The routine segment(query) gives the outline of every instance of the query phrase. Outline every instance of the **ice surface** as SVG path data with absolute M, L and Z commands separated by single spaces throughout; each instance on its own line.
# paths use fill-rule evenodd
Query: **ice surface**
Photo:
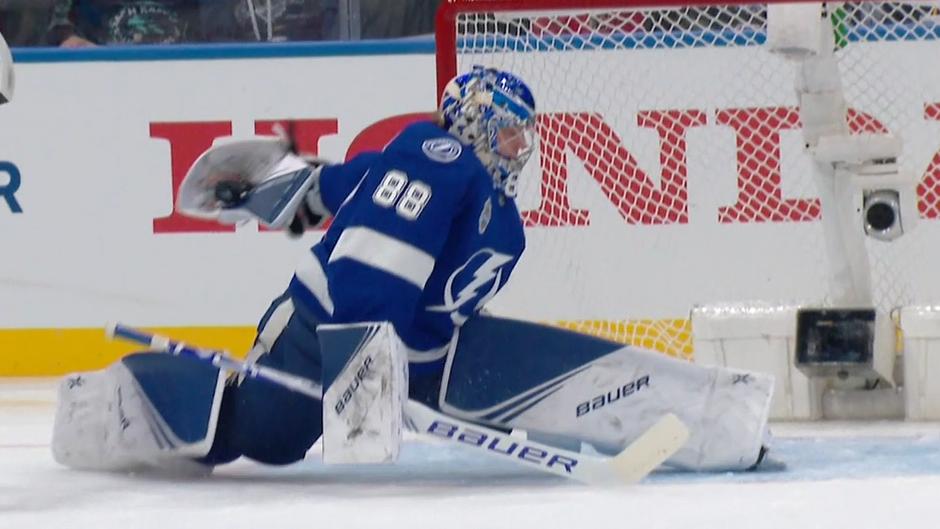
M 940 528 L 940 425 L 881 423 L 872 424 L 778 425 L 773 457 L 786 462 L 787 470 L 770 472 L 698 474 L 659 472 L 638 486 L 601 489 L 589 487 L 445 446 L 406 443 L 400 462 L 395 466 L 324 467 L 314 455 L 299 464 L 278 468 L 240 462 L 220 468 L 211 477 L 184 480 L 138 475 L 84 473 L 62 468 L 52 460 L 48 447 L 53 415 L 53 387 L 50 382 L 10 381 L 0 384 L 0 529 L 57 528 L 131 529 L 136 528 L 301 528 L 322 529 L 389 528 L 552 528 L 581 529 L 605 527 L 753 529 L 758 528 Z

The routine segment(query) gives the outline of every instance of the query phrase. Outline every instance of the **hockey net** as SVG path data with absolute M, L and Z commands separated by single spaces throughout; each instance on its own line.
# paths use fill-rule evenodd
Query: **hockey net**
M 498 313 L 545 321 L 684 357 L 692 355 L 689 310 L 696 305 L 740 300 L 825 305 L 832 294 L 820 219 L 823 214 L 803 142 L 792 61 L 767 50 L 767 4 L 664 4 L 660 1 L 452 0 L 438 14 L 438 84 L 478 64 L 510 70 L 523 78 L 534 90 L 538 107 L 539 149 L 523 175 L 519 201 L 528 229 L 528 249 L 507 290 L 493 301 Z M 918 227 L 894 242 L 867 241 L 875 302 L 883 309 L 940 299 L 937 220 L 940 215 L 940 10 L 932 3 L 853 2 L 829 5 L 851 133 L 891 131 L 902 138 L 901 169 L 917 175 Z

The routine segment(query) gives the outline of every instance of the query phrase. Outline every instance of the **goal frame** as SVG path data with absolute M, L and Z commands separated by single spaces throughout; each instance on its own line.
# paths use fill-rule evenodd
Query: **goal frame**
M 682 1 L 670 0 L 443 0 L 436 13 L 435 32 L 437 92 L 439 98 L 447 82 L 457 74 L 457 60 L 456 56 L 457 36 L 456 20 L 461 13 L 474 12 L 503 12 L 516 10 L 523 11 L 581 9 L 607 9 L 621 7 L 698 7 L 714 5 L 744 5 L 753 4 L 754 0 L 686 0 Z M 766 0 L 762 3 L 809 3 L 814 0 Z
M 935 391 L 935 387 L 940 387 L 940 376 L 927 377 L 931 384 L 920 380 L 920 374 L 914 372 L 913 365 L 920 362 L 923 347 L 920 342 L 940 342 L 940 327 L 927 338 L 919 334 L 921 321 L 933 318 L 936 313 L 917 309 L 919 305 L 925 305 L 921 298 L 937 295 L 940 290 L 931 285 L 927 295 L 921 296 L 918 289 L 918 297 L 907 291 L 914 288 L 912 285 L 920 285 L 922 282 L 908 284 L 904 282 L 910 279 L 906 274 L 920 271 L 910 264 L 897 268 L 891 266 L 905 255 L 920 255 L 916 242 L 919 239 L 912 240 L 911 237 L 929 237 L 923 231 L 910 230 L 906 217 L 904 224 L 906 229 L 915 233 L 905 236 L 900 243 L 892 243 L 897 250 L 877 245 L 893 239 L 881 239 L 881 242 L 869 244 L 869 241 L 855 234 L 855 226 L 863 225 L 851 215 L 845 215 L 848 221 L 836 226 L 840 235 L 843 231 L 851 232 L 854 245 L 852 248 L 859 251 L 848 252 L 837 244 L 838 239 L 832 239 L 833 228 L 831 222 L 822 222 L 840 216 L 839 210 L 831 207 L 834 199 L 831 190 L 815 188 L 815 192 L 805 195 L 800 193 L 802 188 L 787 189 L 787 195 L 780 196 L 801 197 L 800 200 L 812 198 L 822 203 L 821 197 L 824 193 L 830 193 L 829 203 L 830 207 L 822 208 L 821 206 L 799 218 L 788 217 L 782 220 L 775 217 L 770 219 L 744 218 L 718 218 L 717 225 L 765 222 L 769 223 L 806 223 L 786 228 L 787 239 L 797 240 L 797 230 L 800 232 L 799 237 L 815 238 L 812 246 L 817 250 L 836 248 L 842 248 L 845 261 L 858 262 L 854 257 L 865 255 L 873 261 L 864 266 L 867 273 L 890 276 L 889 280 L 882 281 L 879 287 L 878 299 L 873 303 L 866 297 L 845 295 L 845 290 L 855 293 L 855 290 L 842 288 L 844 285 L 841 283 L 833 287 L 834 281 L 829 284 L 829 289 L 820 296 L 820 299 L 797 299 L 785 302 L 773 298 L 768 302 L 761 294 L 754 294 L 752 299 L 738 298 L 733 293 L 728 294 L 728 300 L 706 298 L 696 292 L 689 319 L 684 322 L 678 336 L 683 337 L 683 332 L 692 337 L 689 349 L 682 349 L 682 356 L 687 356 L 692 361 L 730 365 L 739 360 L 743 367 L 775 373 L 788 385 L 788 393 L 799 398 L 791 397 L 787 405 L 789 409 L 780 411 L 780 417 L 786 416 L 789 418 L 821 418 L 824 415 L 822 412 L 821 395 L 824 388 L 822 379 L 827 377 L 806 378 L 805 373 L 798 372 L 791 358 L 794 327 L 794 309 L 813 308 L 817 305 L 824 307 L 836 306 L 840 309 L 856 303 L 868 307 L 870 304 L 879 306 L 879 317 L 882 317 L 877 334 L 878 349 L 883 355 L 879 353 L 878 360 L 888 359 L 892 362 L 874 362 L 873 375 L 865 374 L 858 377 L 866 380 L 880 377 L 890 383 L 893 382 L 904 386 L 908 395 L 920 396 Z M 859 181 L 850 185 L 866 187 L 865 193 L 904 188 L 904 192 L 915 197 L 904 211 L 915 215 L 911 220 L 917 221 L 918 214 L 920 219 L 935 219 L 940 216 L 919 202 L 917 193 L 924 193 L 923 200 L 928 200 L 932 192 L 933 196 L 940 196 L 940 192 L 930 190 L 933 185 L 933 189 L 939 189 L 936 182 L 940 181 L 940 176 L 931 177 L 940 168 L 940 151 L 924 142 L 912 141 L 913 147 L 908 146 L 906 141 L 903 149 L 898 151 L 901 155 L 895 157 L 877 157 L 876 160 L 904 160 L 904 167 L 893 161 L 889 165 L 895 166 L 890 172 L 886 167 L 879 168 L 878 174 L 890 174 L 898 177 L 889 183 L 887 178 L 877 185 L 873 181 L 862 182 L 864 171 L 856 173 L 849 162 L 836 160 L 843 172 L 837 177 L 819 171 L 809 162 L 827 161 L 826 149 L 816 149 L 817 136 L 814 127 L 817 122 L 813 120 L 825 115 L 813 106 L 815 100 L 808 97 L 808 94 L 817 94 L 808 88 L 800 93 L 800 86 L 806 86 L 808 82 L 812 86 L 823 85 L 823 76 L 816 73 L 823 70 L 813 70 L 811 67 L 799 71 L 795 65 L 809 57 L 819 58 L 818 64 L 824 61 L 831 61 L 823 64 L 827 73 L 833 69 L 838 73 L 839 60 L 845 59 L 848 65 L 857 60 L 858 49 L 867 50 L 869 43 L 895 40 L 911 42 L 920 40 L 932 40 L 934 46 L 940 41 L 940 32 L 929 30 L 926 34 L 912 32 L 903 34 L 894 26 L 889 25 L 895 22 L 897 27 L 903 27 L 902 23 L 906 23 L 906 19 L 885 19 L 885 25 L 879 25 L 883 19 L 875 20 L 875 30 L 866 30 L 870 26 L 859 24 L 851 28 L 861 27 L 862 31 L 838 34 L 844 41 L 834 47 L 831 42 L 828 45 L 824 41 L 821 45 L 818 34 L 815 40 L 808 38 L 798 43 L 805 44 L 809 42 L 819 47 L 803 46 L 803 47 L 767 47 L 777 55 L 776 64 L 786 59 L 792 67 L 793 75 L 805 75 L 801 78 L 803 85 L 794 82 L 796 102 L 789 99 L 776 99 L 776 89 L 785 85 L 779 82 L 766 92 L 774 97 L 768 97 L 766 102 L 761 98 L 754 99 L 740 97 L 733 91 L 727 96 L 719 90 L 709 96 L 721 102 L 714 105 L 725 105 L 712 110 L 710 102 L 701 103 L 692 97 L 687 97 L 684 91 L 680 103 L 685 104 L 687 101 L 693 101 L 682 109 L 699 110 L 704 108 L 709 111 L 722 109 L 754 111 L 749 115 L 747 112 L 741 113 L 741 116 L 754 116 L 754 122 L 732 116 L 726 112 L 719 117 L 712 118 L 711 112 L 702 119 L 701 126 L 728 125 L 738 119 L 742 121 L 735 130 L 739 135 L 734 138 L 737 142 L 734 156 L 725 156 L 731 163 L 723 161 L 728 167 L 737 161 L 738 197 L 756 197 L 753 201 L 746 201 L 749 208 L 766 205 L 763 201 L 766 193 L 761 189 L 747 187 L 747 182 L 759 181 L 751 177 L 759 173 L 762 177 L 771 174 L 778 184 L 784 173 L 783 160 L 785 156 L 790 165 L 785 169 L 788 176 L 798 174 L 802 177 L 809 173 L 812 179 L 803 178 L 808 182 L 813 179 L 825 182 L 834 179 L 840 181 L 840 189 L 847 189 L 852 186 L 842 183 L 854 179 Z M 624 11 L 671 10 L 685 12 L 694 12 L 696 8 L 725 7 L 725 6 L 747 6 L 757 4 L 780 6 L 784 4 L 800 4 L 807 8 L 793 11 L 811 12 L 809 4 L 818 4 L 812 0 L 765 0 L 760 3 L 746 0 L 444 0 L 436 15 L 436 74 L 439 95 L 447 83 L 457 74 L 458 61 L 463 61 L 465 58 L 463 47 L 475 43 L 458 35 L 466 29 L 468 35 L 475 32 L 473 22 L 464 25 L 465 20 L 473 20 L 475 14 L 497 15 L 509 12 L 519 13 L 520 18 L 533 17 L 564 18 L 568 13 L 590 14 L 594 11 Z M 903 101 L 911 101 L 912 104 L 898 103 L 895 109 L 893 92 L 886 92 L 884 97 L 877 91 L 872 93 L 872 99 L 856 100 L 860 88 L 872 86 L 877 89 L 882 86 L 876 81 L 872 85 L 860 81 L 867 81 L 868 70 L 852 70 L 846 81 L 840 81 L 840 87 L 829 90 L 833 93 L 833 102 L 844 104 L 844 110 L 837 113 L 845 117 L 846 122 L 840 126 L 838 132 L 823 131 L 830 136 L 839 138 L 847 145 L 856 145 L 869 156 L 875 144 L 885 143 L 880 140 L 892 139 L 891 132 L 900 132 L 903 139 L 905 132 L 920 130 L 932 121 L 940 121 L 940 101 L 934 89 L 924 90 L 919 85 L 908 91 L 900 91 L 906 98 Z M 572 154 L 582 162 L 580 169 L 584 169 L 585 156 L 597 155 L 596 158 L 609 152 L 602 149 L 593 150 L 581 146 L 586 140 L 577 134 L 570 136 L 563 132 L 552 136 L 553 140 L 545 143 L 556 155 L 558 152 L 567 152 L 564 156 L 548 156 L 549 161 L 564 168 L 568 162 L 566 157 Z M 586 328 L 593 334 L 593 327 L 617 326 L 616 334 L 641 336 L 647 331 L 644 313 L 628 314 L 629 319 L 608 321 L 603 318 L 595 319 L 591 313 L 582 320 L 573 321 L 575 328 L 580 331 Z M 789 26 L 802 28 L 812 21 L 789 12 L 786 17 L 780 15 L 783 8 L 773 9 L 776 12 L 774 37 L 780 37 L 781 20 L 785 18 Z M 834 261 L 829 267 L 810 267 L 827 270 L 826 281 L 838 279 L 844 281 L 844 270 L 851 269 L 854 272 L 854 268 L 842 268 L 840 260 L 827 255 L 828 261 Z M 908 399 L 906 404 L 908 418 L 940 417 L 940 406 L 935 410 L 926 411 L 913 404 L 916 399 Z M 893 358 L 901 355 L 902 350 L 895 348 L 903 340 L 921 341 L 905 345 L 904 354 L 910 351 L 912 356 L 909 362 L 905 362 L 903 375 L 894 370 Z M 908 2 L 876 2 L 871 0 L 857 0 L 850 3 L 863 8 L 860 11 L 850 11 L 851 14 L 868 13 L 871 5 L 872 13 L 882 13 L 876 10 L 879 4 L 908 4 Z M 797 143 L 790 135 L 789 144 L 785 144 L 779 137 L 780 131 L 803 130 L 801 138 L 806 145 L 800 144 L 807 150 L 798 152 L 793 150 Z M 890 300 L 894 309 L 901 309 L 903 322 L 896 319 L 893 323 L 886 316 L 885 307 L 881 306 L 882 297 Z M 752 136 L 760 140 L 750 141 L 751 136 L 743 133 L 761 127 L 766 121 L 785 121 L 786 127 L 777 128 L 771 127 Z M 569 191 L 566 188 L 568 174 L 562 171 L 556 179 L 548 181 L 558 184 L 552 189 L 563 196 Z M 546 100 L 551 102 L 543 107 L 540 118 L 545 118 L 546 121 L 555 124 L 551 119 L 556 119 L 549 115 L 557 109 L 557 98 Z M 646 64 L 654 62 L 647 57 L 645 63 L 641 63 L 648 75 L 657 76 L 664 69 L 662 63 Z M 569 87 L 566 83 L 572 77 L 543 76 L 544 85 L 553 89 L 556 80 L 560 86 Z M 599 141 L 607 145 L 620 146 L 622 137 L 605 132 Z M 492 16 L 475 18 L 480 31 L 489 34 Z M 895 414 L 898 394 L 886 390 L 886 408 L 890 407 Z M 700 211 L 699 216 L 691 221 L 685 216 L 678 223 L 699 226 L 708 224 L 702 220 L 706 217 Z M 845 402 L 850 402 L 852 410 L 860 410 L 864 415 L 872 410 L 867 409 L 866 405 L 854 406 L 854 396 L 850 395 Z M 872 289 L 867 282 L 857 280 L 854 274 L 852 286 L 858 286 L 857 283 L 866 288 L 855 289 L 869 293 Z M 682 167 L 685 172 L 687 160 L 684 158 L 687 145 L 683 143 L 675 149 L 680 152 Z M 903 48 L 883 46 L 892 50 L 884 56 L 899 55 L 899 49 L 906 53 L 910 51 L 906 43 Z M 757 115 L 765 109 L 784 109 L 788 114 Z M 562 127 L 571 127 L 573 129 L 577 127 L 566 122 L 554 127 L 546 127 L 546 131 L 569 130 Z M 898 73 L 911 66 L 906 59 L 889 63 L 898 65 Z M 723 176 L 725 165 L 714 164 L 707 168 L 711 171 L 716 167 L 723 172 L 715 172 L 716 177 Z M 481 39 L 482 53 L 488 53 L 491 40 Z M 832 32 L 837 26 L 836 20 L 844 20 L 829 12 L 827 16 L 832 16 L 832 27 L 827 31 Z M 853 98 L 851 101 L 841 85 L 846 82 L 854 88 L 849 93 Z M 806 278 L 789 275 L 803 281 L 800 285 L 810 285 L 812 282 L 804 279 L 819 279 L 808 275 Z M 855 392 L 856 388 L 853 384 L 842 384 L 838 389 Z M 627 149 L 615 153 L 619 161 L 631 154 Z M 878 113 L 884 108 L 873 103 L 882 104 L 881 96 L 886 106 L 884 109 L 894 112 L 884 116 Z M 619 67 L 604 69 L 601 73 L 605 75 L 609 72 L 617 74 L 621 72 Z M 922 49 L 909 55 L 924 61 Z M 868 112 L 873 116 L 883 117 L 890 125 L 882 126 L 878 118 L 872 117 L 870 120 Z M 730 349 L 730 345 L 740 345 L 742 349 L 739 355 Z M 825 109 L 832 108 L 837 110 L 829 113 L 835 115 L 841 108 L 834 103 Z M 660 151 L 660 163 L 662 168 L 666 163 L 663 150 Z M 586 34 L 594 29 L 593 22 L 584 26 Z M 826 261 L 817 256 L 822 255 L 822 251 L 811 256 L 823 264 Z M 902 323 L 913 331 L 906 336 L 903 333 Z M 781 145 L 789 145 L 790 150 L 781 155 Z M 631 240 L 626 235 L 615 240 L 620 243 Z M 754 172 L 742 172 L 742 167 L 755 167 Z M 587 154 L 573 153 L 572 148 L 581 148 Z M 579 107 L 576 111 L 579 117 L 588 114 Z M 767 207 L 775 211 L 779 205 L 775 201 Z M 502 20 L 498 15 L 495 20 L 495 27 L 498 29 Z M 848 193 L 839 194 L 840 199 L 851 198 L 853 200 L 857 198 L 848 196 Z M 567 115 L 565 112 L 571 112 L 566 108 L 557 111 L 558 115 Z M 760 360 L 755 360 L 755 347 L 762 349 L 758 355 Z M 889 76 L 872 76 L 873 80 L 888 79 Z M 766 13 L 761 17 L 766 24 L 770 16 Z M 727 202 L 714 200 L 710 207 Z M 934 12 L 929 20 L 938 20 L 938 14 Z M 789 292 L 783 298 L 801 296 Z M 591 121 L 584 124 L 590 129 L 596 123 Z M 766 347 L 758 347 L 756 344 L 763 339 Z M 635 327 L 640 330 L 629 330 L 629 325 L 639 324 Z M 767 233 L 783 234 L 782 230 L 775 230 Z M 635 151 L 645 148 L 634 143 Z M 768 141 L 759 138 L 777 135 Z M 852 24 L 869 19 L 853 19 Z M 579 86 L 572 91 L 582 95 Z M 751 156 L 753 152 L 763 153 L 763 156 Z M 592 173 L 590 176 L 599 183 L 602 182 Z M 683 179 L 683 190 L 689 189 L 685 187 L 689 183 Z M 915 98 L 921 94 L 928 99 L 923 100 Z M 560 321 L 555 323 L 566 325 L 572 322 Z M 812 222 L 822 229 L 813 228 L 809 223 Z M 809 103 L 804 103 L 801 98 L 807 96 Z M 560 232 L 560 237 L 567 237 L 570 234 Z M 893 279 L 896 276 L 900 278 L 896 286 Z M 649 125 L 645 121 L 643 125 L 638 125 L 642 129 Z M 826 209 L 827 215 L 821 215 L 821 209 Z M 745 231 L 741 230 L 733 234 L 739 236 Z M 839 403 L 838 407 L 849 409 L 849 407 Z M 793 163 L 800 159 L 804 166 Z M 537 77 L 541 70 L 532 70 Z M 808 154 L 811 145 L 815 154 Z M 580 78 L 573 76 L 574 82 L 578 83 Z M 662 320 L 660 312 L 653 315 Z M 528 51 L 528 47 L 523 46 L 521 52 Z M 865 234 L 869 235 L 868 226 L 865 227 Z M 896 11 L 885 11 L 889 16 Z M 875 72 L 883 71 L 877 68 L 870 70 Z M 789 201 L 784 205 L 791 210 Z M 923 108 L 910 108 L 923 104 Z M 795 177 L 788 181 L 791 183 L 797 180 Z M 672 224 L 672 219 L 662 224 Z M 851 43 L 861 42 L 860 47 Z M 835 55 L 843 49 L 848 51 Z M 847 130 L 841 131 L 841 126 L 845 126 Z M 851 230 L 842 230 L 847 225 Z M 747 233 L 756 233 L 757 228 Z M 925 16 L 921 11 L 917 17 Z M 528 26 L 522 27 L 522 31 L 526 31 Z M 596 76 L 597 79 L 603 79 L 602 75 Z M 773 166 L 765 161 L 772 160 Z M 765 29 L 764 37 L 770 31 Z M 511 51 L 518 48 L 497 51 Z M 709 86 L 723 86 L 713 83 Z M 701 168 L 707 165 L 699 162 Z M 932 227 L 932 234 L 938 226 Z M 562 32 L 566 31 L 562 22 Z M 576 41 L 578 34 L 572 35 Z M 915 18 L 914 21 L 919 22 L 920 18 Z M 705 41 L 707 47 L 711 41 Z M 783 70 L 771 70 L 778 73 Z M 819 167 L 828 167 L 818 163 Z M 932 314 L 926 316 L 920 312 Z M 765 9 L 768 14 L 772 9 Z M 825 147 L 832 147 L 828 142 Z M 637 170 L 642 175 L 642 168 Z M 919 186 L 915 193 L 914 186 Z M 737 355 L 737 360 L 730 358 Z M 551 51 L 552 44 L 547 45 Z M 674 314 L 666 314 L 671 318 Z M 641 346 L 648 347 L 645 342 Z M 692 320 L 697 320 L 694 326 Z M 638 121 L 640 113 L 637 111 Z M 916 122 L 908 129 L 912 122 Z M 661 150 L 664 143 L 660 143 Z M 832 40 L 835 36 L 829 35 Z M 727 97 L 730 103 L 725 102 Z M 564 163 L 557 162 L 563 159 Z M 909 191 L 906 186 L 912 187 Z M 804 23 L 802 26 L 797 21 Z M 779 41 L 774 41 L 779 46 Z M 766 75 L 770 79 L 771 74 Z M 699 168 L 699 174 L 703 174 Z M 583 204 L 585 199 L 581 197 Z M 558 225 L 567 226 L 563 223 Z M 770 290 L 761 292 L 768 293 Z M 672 109 L 673 107 L 662 107 Z M 708 152 L 719 152 L 719 151 L 708 151 Z M 543 51 L 539 48 L 536 51 Z M 637 97 L 634 100 L 641 100 Z

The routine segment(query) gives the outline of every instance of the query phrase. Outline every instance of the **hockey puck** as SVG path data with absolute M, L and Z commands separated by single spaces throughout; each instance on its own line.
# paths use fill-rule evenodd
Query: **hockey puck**
M 215 198 L 225 207 L 233 207 L 241 203 L 245 198 L 251 189 L 250 184 L 240 181 L 223 181 L 215 185 L 214 192 Z

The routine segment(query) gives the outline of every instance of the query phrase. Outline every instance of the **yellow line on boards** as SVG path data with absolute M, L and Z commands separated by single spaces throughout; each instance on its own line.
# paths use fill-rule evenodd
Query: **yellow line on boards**
M 32 329 L 0 329 L 0 377 L 31 377 L 58 376 L 74 372 L 102 369 L 128 353 L 143 350 L 141 346 L 119 340 L 107 340 L 103 328 L 76 328 L 70 329 L 36 328 Z M 671 356 L 689 359 L 693 357 L 690 320 L 678 319 L 658 320 L 629 320 L 613 321 L 591 320 L 553 322 L 558 326 L 611 340 L 659 351 Z M 225 350 L 237 358 L 244 358 L 254 339 L 255 328 L 247 326 L 230 326 L 226 327 L 148 327 L 146 330 L 197 346 Z
M 103 368 L 129 353 L 144 350 L 142 346 L 119 340 L 107 340 L 103 328 L 56 329 L 49 328 L 29 329 L 0 329 L 0 377 L 56 376 L 78 371 L 89 371 Z M 252 344 L 255 333 L 255 327 L 153 327 L 146 330 L 199 346 L 227 350 L 235 357 L 243 358 Z

